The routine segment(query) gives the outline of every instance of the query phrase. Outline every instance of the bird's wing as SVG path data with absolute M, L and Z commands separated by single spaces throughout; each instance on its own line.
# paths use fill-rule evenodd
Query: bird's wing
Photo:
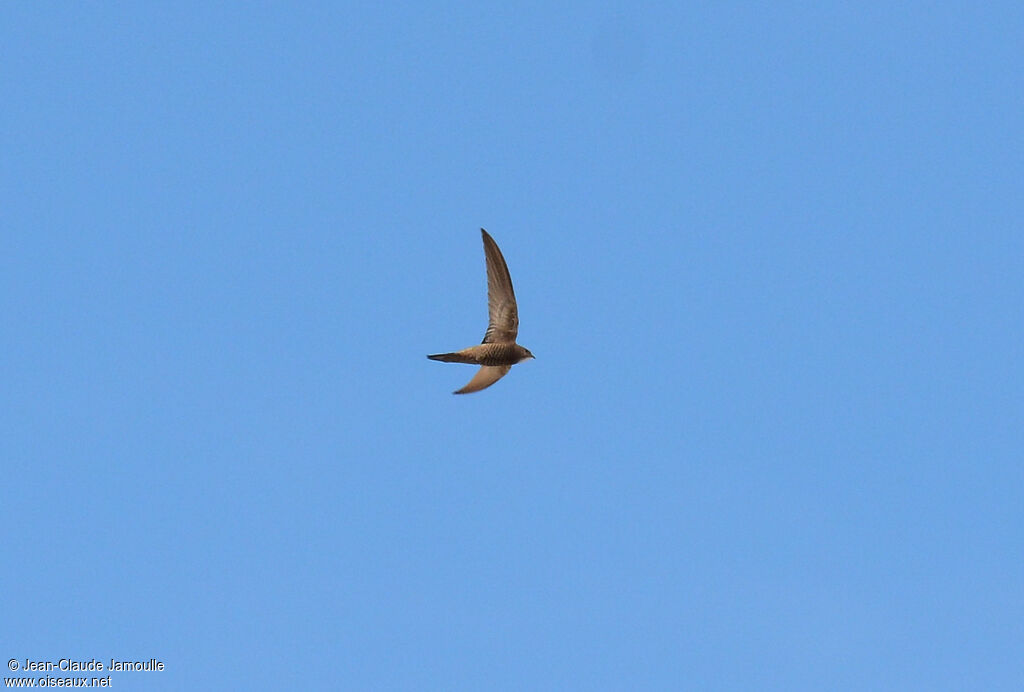
M 475 392 L 485 389 L 500 379 L 510 371 L 511 365 L 504 365 L 502 366 L 482 366 L 470 381 L 462 388 L 454 392 L 454 394 L 463 394 Z
M 489 324 L 482 343 L 515 343 L 518 331 L 518 311 L 511 280 L 506 263 L 495 241 L 485 230 L 481 229 L 485 253 L 488 282 Z

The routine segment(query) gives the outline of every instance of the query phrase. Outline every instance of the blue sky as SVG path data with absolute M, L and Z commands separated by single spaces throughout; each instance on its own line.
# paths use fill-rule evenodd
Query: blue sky
M 0 372 L 0 456 L 7 481 L 0 510 L 6 568 L 0 571 L 0 654 L 10 659 L 164 660 L 164 673 L 113 673 L 118 689 L 382 689 L 1019 690 L 1024 684 L 1024 328 L 1024 7 L 1019 3 L 311 3 L 7 3 L 0 11 L 0 127 Z M 520 305 L 520 341 L 537 355 L 484 393 L 452 397 L 474 370 L 423 358 L 478 342 L 487 324 L 481 226 L 491 231 L 508 260 Z

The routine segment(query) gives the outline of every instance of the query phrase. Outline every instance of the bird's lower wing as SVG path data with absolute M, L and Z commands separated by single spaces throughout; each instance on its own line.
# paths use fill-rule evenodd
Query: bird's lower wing
M 485 389 L 500 379 L 509 372 L 512 366 L 508 365 L 502 366 L 482 366 L 470 381 L 462 388 L 454 392 L 454 394 L 463 394 L 475 392 Z

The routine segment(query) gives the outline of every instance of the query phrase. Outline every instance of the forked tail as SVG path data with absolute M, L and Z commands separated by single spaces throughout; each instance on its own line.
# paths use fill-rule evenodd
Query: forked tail
M 430 359 L 444 362 L 467 363 L 475 363 L 476 361 L 464 355 L 457 353 L 446 353 L 442 354 L 435 354 L 426 356 Z

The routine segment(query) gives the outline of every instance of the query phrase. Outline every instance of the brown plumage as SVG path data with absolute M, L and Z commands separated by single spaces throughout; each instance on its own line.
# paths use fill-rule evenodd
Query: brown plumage
M 495 241 L 485 230 L 481 229 L 485 254 L 488 282 L 489 323 L 482 343 L 456 352 L 441 354 L 427 355 L 430 359 L 446 362 L 480 364 L 481 368 L 465 386 L 453 393 L 461 394 L 479 391 L 489 386 L 505 375 L 514 364 L 534 357 L 530 351 L 516 343 L 518 328 L 518 311 L 511 280 L 506 263 Z

